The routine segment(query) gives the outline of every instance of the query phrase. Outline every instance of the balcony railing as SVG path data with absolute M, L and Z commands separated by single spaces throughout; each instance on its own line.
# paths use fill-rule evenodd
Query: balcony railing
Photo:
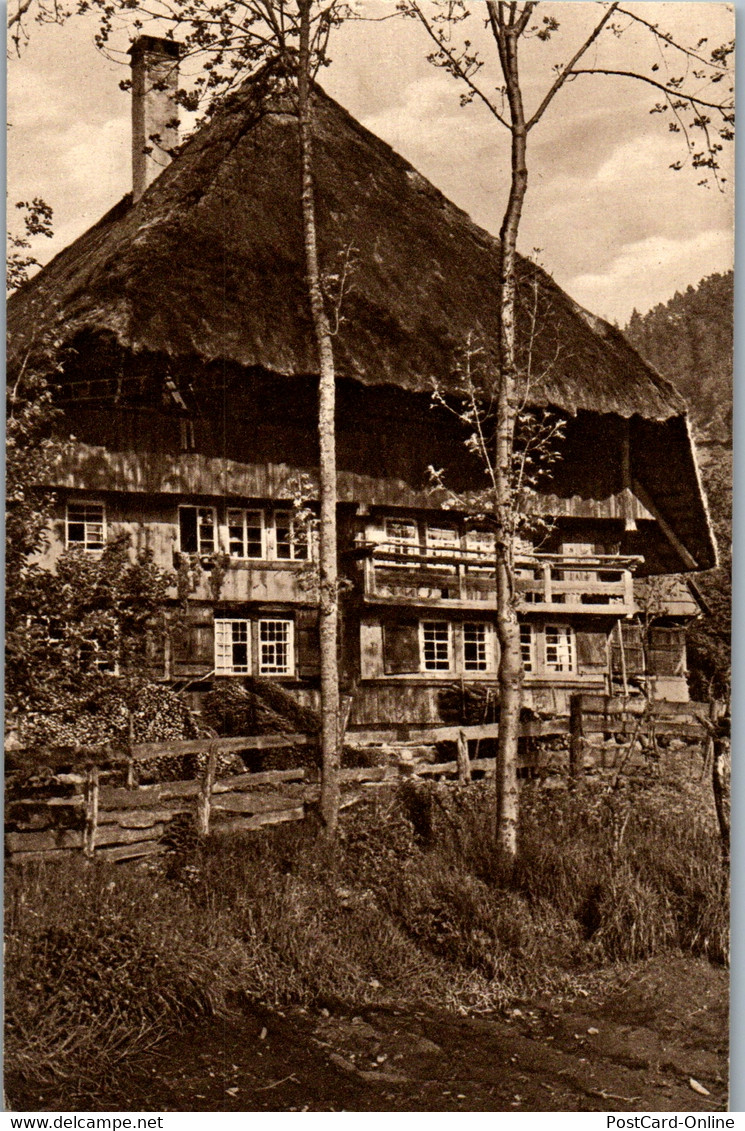
M 476 550 L 426 550 L 384 542 L 358 543 L 355 555 L 362 564 L 363 597 L 366 602 L 379 604 L 434 605 L 478 609 L 496 601 L 495 565 L 492 556 Z M 515 570 L 519 609 L 526 611 L 577 612 L 623 616 L 636 612 L 633 590 L 633 572 L 644 559 L 634 556 L 608 555 L 585 556 L 536 553 L 517 557 Z

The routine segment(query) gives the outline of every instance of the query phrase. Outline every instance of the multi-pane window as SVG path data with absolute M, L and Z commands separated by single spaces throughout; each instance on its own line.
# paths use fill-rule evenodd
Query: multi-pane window
M 99 551 L 103 549 L 105 541 L 105 514 L 103 504 L 83 503 L 68 503 L 66 517 L 66 543 L 68 547 L 80 548 L 89 551 Z
M 265 548 L 264 517 L 262 511 L 249 511 L 238 509 L 227 509 L 228 545 L 229 553 L 232 558 L 247 559 L 260 559 L 266 557 Z
M 258 622 L 259 638 L 259 674 L 293 674 L 293 622 L 289 620 L 277 619 L 263 619 Z
M 276 558 L 280 560 L 307 560 L 309 556 L 308 537 L 307 528 L 296 521 L 291 511 L 277 511 L 274 517 Z
M 547 625 L 545 631 L 545 646 L 546 666 L 548 670 L 556 672 L 571 672 L 575 670 L 575 658 L 574 635 L 572 627 L 567 625 Z
M 213 554 L 216 549 L 216 524 L 214 507 L 180 506 L 179 511 L 180 550 L 185 553 L 204 554 Z
M 395 519 L 386 518 L 385 523 L 385 530 L 386 540 L 396 552 L 406 555 L 412 555 L 417 553 L 419 549 L 419 539 L 417 523 L 413 520 Z
M 464 671 L 488 671 L 492 666 L 492 643 L 491 628 L 487 623 L 473 622 L 465 622 L 463 626 L 463 657 Z
M 428 550 L 435 555 L 449 555 L 457 551 L 460 547 L 460 541 L 457 529 L 453 526 L 447 525 L 434 525 L 428 524 L 426 531 L 426 542 Z
M 534 671 L 534 645 L 533 626 L 527 622 L 520 624 L 520 642 L 523 670 L 527 673 Z
M 250 643 L 249 624 L 248 620 L 231 619 L 220 620 L 216 619 L 214 623 L 215 655 L 215 674 L 250 674 Z
M 449 622 L 433 621 L 422 621 L 421 626 L 422 658 L 424 671 L 446 671 L 451 669 L 451 641 L 450 626 Z
M 466 532 L 465 542 L 466 548 L 474 556 L 469 558 L 469 564 L 470 568 L 482 570 L 487 569 L 494 569 L 496 550 L 495 536 L 493 531 L 475 529 L 471 529 Z

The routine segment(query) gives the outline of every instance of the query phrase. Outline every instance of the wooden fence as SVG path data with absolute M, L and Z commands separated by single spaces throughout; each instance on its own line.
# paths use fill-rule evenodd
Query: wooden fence
M 315 766 L 218 776 L 219 755 L 234 752 L 315 745 L 318 739 L 296 734 L 156 742 L 90 752 L 87 765 L 73 772 L 53 772 L 54 766 L 70 765 L 70 752 L 41 751 L 16 758 L 24 764 L 53 767 L 43 796 L 36 789 L 6 803 L 6 854 L 11 861 L 46 859 L 77 852 L 99 859 L 114 861 L 152 856 L 164 850 L 179 821 L 195 828 L 200 835 L 243 832 L 274 824 L 303 819 L 320 798 L 320 774 Z M 704 742 L 708 733 L 699 719 L 709 714 L 708 705 L 659 703 L 584 695 L 573 696 L 571 717 L 523 721 L 521 763 L 525 771 L 557 770 L 576 775 L 596 766 L 617 765 L 619 747 L 630 764 L 656 750 L 659 736 Z M 499 724 L 421 729 L 395 745 L 412 760 L 390 758 L 390 751 L 380 746 L 387 732 L 370 731 L 348 734 L 346 743 L 367 750 L 368 761 L 376 743 L 381 764 L 341 769 L 342 808 L 407 779 L 451 779 L 465 784 L 475 777 L 492 777 L 496 771 L 496 758 L 478 756 L 481 741 L 497 739 Z M 197 778 L 137 786 L 137 767 L 159 757 L 203 754 L 203 768 Z M 421 746 L 450 742 L 455 746 L 456 759 L 445 762 L 422 760 Z M 565 737 L 559 757 L 536 739 Z M 57 786 L 67 795 L 47 796 Z M 601 745 L 593 745 L 592 737 L 602 735 Z M 475 743 L 476 758 L 470 756 L 470 743 Z M 86 762 L 78 751 L 77 765 Z

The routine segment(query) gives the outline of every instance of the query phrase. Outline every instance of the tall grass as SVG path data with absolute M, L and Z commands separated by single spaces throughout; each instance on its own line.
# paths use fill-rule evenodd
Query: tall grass
M 727 884 L 715 835 L 691 819 L 680 820 L 680 797 L 661 790 L 547 789 L 529 783 L 523 787 L 520 859 L 509 876 L 496 863 L 493 829 L 493 785 L 464 788 L 420 784 L 403 789 L 387 804 L 349 810 L 337 850 L 323 849 L 303 826 L 286 826 L 249 838 L 196 843 L 149 866 L 90 865 L 81 860 L 9 870 L 6 886 L 6 1066 L 11 1074 L 83 1073 L 95 1059 L 95 1072 L 202 1015 L 227 1012 L 245 997 L 273 1005 L 357 1005 L 386 996 L 459 1008 L 494 1009 L 513 998 L 564 987 L 585 970 L 609 962 L 638 960 L 667 950 L 681 950 L 723 963 L 727 953 Z

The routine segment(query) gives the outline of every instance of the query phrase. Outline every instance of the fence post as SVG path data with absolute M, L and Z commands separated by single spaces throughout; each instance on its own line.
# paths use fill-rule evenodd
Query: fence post
M 340 705 L 338 735 L 339 749 L 342 749 L 349 720 L 354 702 L 354 694 L 345 694 L 340 696 Z
M 128 717 L 128 747 L 126 787 L 130 790 L 134 788 L 135 767 L 132 749 L 134 742 L 134 722 L 133 713 L 130 709 Z
M 571 777 L 577 777 L 581 774 L 584 763 L 584 741 L 581 693 L 573 693 L 570 698 L 570 747 L 569 770 Z
M 94 855 L 96 835 L 98 824 L 99 790 L 99 769 L 96 765 L 89 768 L 86 775 L 85 798 L 85 825 L 83 841 L 83 847 L 84 855 L 89 858 Z
M 209 748 L 207 762 L 201 782 L 197 802 L 196 823 L 198 835 L 206 837 L 209 833 L 211 806 L 211 798 L 216 774 L 218 743 L 212 743 Z
M 459 784 L 468 784 L 472 779 L 471 768 L 468 751 L 468 742 L 464 731 L 460 730 L 458 734 L 457 743 L 457 758 L 458 778 Z

